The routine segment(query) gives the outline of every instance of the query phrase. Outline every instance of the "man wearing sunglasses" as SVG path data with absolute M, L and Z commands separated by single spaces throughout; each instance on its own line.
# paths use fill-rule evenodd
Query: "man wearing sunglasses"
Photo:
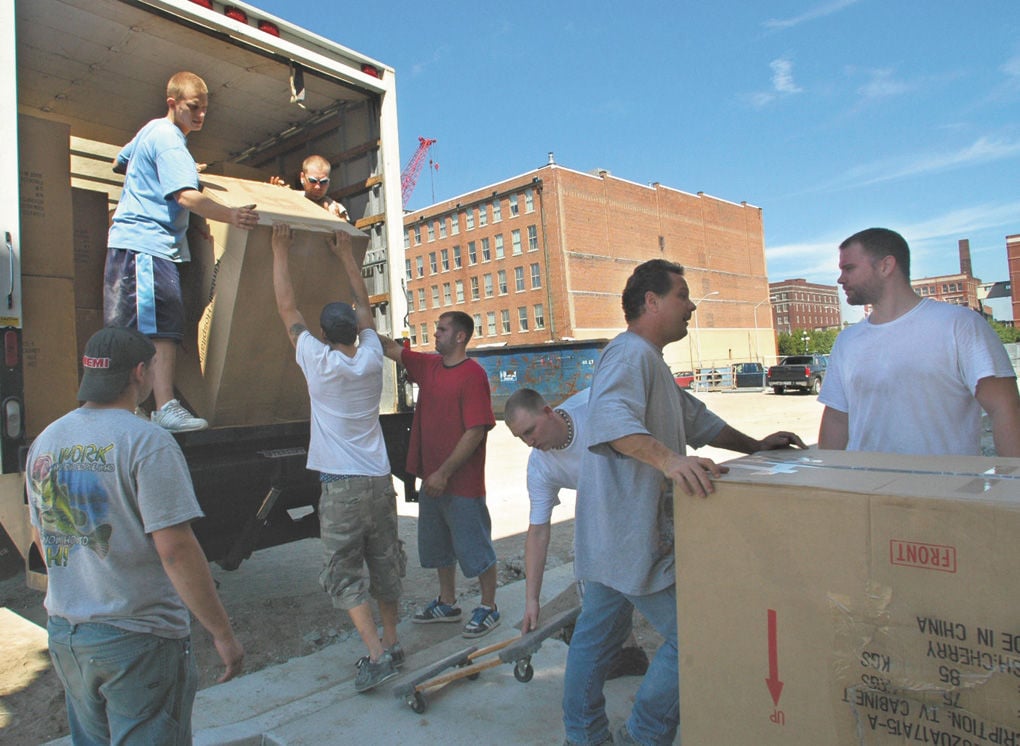
M 303 161 L 300 176 L 300 184 L 307 198 L 327 210 L 335 216 L 350 222 L 349 216 L 344 206 L 339 202 L 331 198 L 328 194 L 330 183 L 331 166 L 328 160 L 319 155 L 310 155 Z M 271 183 L 282 186 L 288 186 L 282 177 L 275 176 L 270 179 Z

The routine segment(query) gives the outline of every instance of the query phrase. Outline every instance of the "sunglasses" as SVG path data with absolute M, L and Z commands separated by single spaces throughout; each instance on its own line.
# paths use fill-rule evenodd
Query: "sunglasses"
M 306 180 L 313 185 L 317 185 L 321 184 L 325 185 L 330 182 L 330 177 L 324 177 L 318 178 L 309 176 L 305 176 Z

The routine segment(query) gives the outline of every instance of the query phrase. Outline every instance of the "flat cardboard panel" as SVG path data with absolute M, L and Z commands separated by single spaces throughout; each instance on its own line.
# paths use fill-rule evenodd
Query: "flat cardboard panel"
M 101 309 L 91 309 L 75 308 L 77 346 L 77 356 L 76 360 L 80 361 L 84 353 L 84 349 L 87 342 L 90 337 L 104 326 L 103 313 Z
M 74 272 L 70 175 L 69 125 L 19 114 L 18 123 L 19 183 L 21 238 L 21 270 L 23 275 L 59 277 L 72 277 Z
M 24 318 L 23 337 L 25 412 L 26 432 L 30 438 L 35 437 L 51 422 L 77 406 L 78 372 L 73 281 L 68 278 L 22 277 Z
M 681 679 L 681 734 L 684 745 L 748 743 L 782 746 L 823 744 L 883 746 L 919 743 L 1014 743 L 1020 737 L 1020 603 L 1011 577 L 1020 558 L 1020 459 L 934 458 L 813 451 L 753 456 L 729 462 L 731 470 L 708 500 L 676 499 L 677 585 Z
M 104 274 L 110 211 L 107 193 L 81 189 L 72 189 L 75 298 L 76 308 L 102 310 Z
M 191 231 L 192 266 L 182 268 L 182 280 L 189 317 L 189 332 L 178 358 L 176 385 L 185 401 L 214 426 L 256 425 L 308 419 L 309 407 L 306 383 L 294 360 L 294 350 L 277 312 L 272 282 L 272 223 L 287 222 L 296 230 L 290 257 L 290 269 L 300 309 L 312 334 L 319 334 L 318 319 L 322 306 L 334 300 L 351 300 L 350 288 L 340 263 L 328 247 L 327 238 L 338 229 L 354 236 L 354 255 L 362 263 L 369 237 L 306 199 L 301 192 L 258 182 L 202 175 L 206 193 L 227 205 L 256 204 L 260 215 L 260 226 L 248 233 L 223 223 L 210 222 L 201 230 Z M 213 237 L 211 242 L 200 238 L 205 230 Z

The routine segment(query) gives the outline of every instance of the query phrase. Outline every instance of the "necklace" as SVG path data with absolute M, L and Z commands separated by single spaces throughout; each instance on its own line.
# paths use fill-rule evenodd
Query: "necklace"
M 559 409 L 555 409 L 556 413 L 563 419 L 567 426 L 567 438 L 563 445 L 559 446 L 554 450 L 563 450 L 570 446 L 574 437 L 574 424 L 570 415 L 565 410 Z

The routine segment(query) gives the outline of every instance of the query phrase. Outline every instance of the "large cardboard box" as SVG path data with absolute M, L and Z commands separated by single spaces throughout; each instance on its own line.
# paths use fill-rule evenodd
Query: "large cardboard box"
M 75 188 L 72 192 L 73 222 L 73 245 L 75 298 L 76 308 L 102 310 L 105 261 L 110 213 L 110 208 L 107 193 Z
M 22 276 L 24 322 L 23 333 L 23 362 L 26 432 L 30 438 L 35 437 L 51 422 L 77 406 L 77 393 L 79 381 L 73 279 Z
M 1020 595 L 1015 575 L 1020 559 L 1020 459 L 942 458 L 813 451 L 759 455 L 735 460 L 708 500 L 677 495 L 675 510 L 682 739 L 685 746 L 744 744 L 787 746 L 887 746 L 909 744 L 1020 744 Z
M 20 115 L 18 121 L 19 182 L 21 239 L 21 270 L 23 275 L 31 275 L 69 278 L 73 276 L 74 268 L 70 174 L 70 129 L 66 124 Z
M 318 319 L 322 306 L 334 300 L 351 300 L 350 286 L 340 263 L 328 246 L 327 239 L 338 229 L 352 234 L 355 258 L 362 264 L 369 237 L 306 199 L 302 192 L 268 184 L 218 176 L 202 176 L 205 194 L 229 206 L 256 204 L 260 217 L 259 226 L 250 232 L 212 221 L 190 232 L 192 266 L 182 268 L 182 285 L 190 318 L 189 332 L 178 357 L 176 386 L 187 403 L 213 426 L 255 425 L 308 419 L 309 405 L 306 383 L 294 359 L 294 349 L 277 312 L 272 277 L 272 224 L 286 221 L 296 230 L 289 266 L 299 307 L 311 332 L 319 334 Z M 213 237 L 211 242 L 201 237 L 206 230 Z

